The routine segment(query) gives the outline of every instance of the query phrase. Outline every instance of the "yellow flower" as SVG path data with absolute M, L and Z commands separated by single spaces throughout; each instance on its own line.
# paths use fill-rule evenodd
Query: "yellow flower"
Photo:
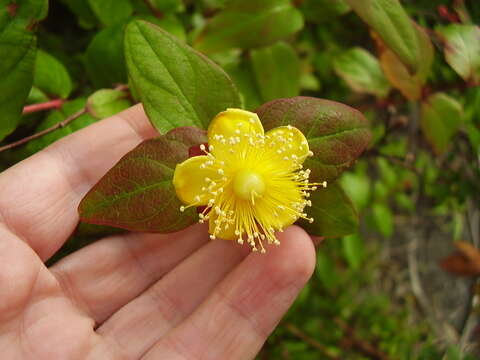
M 303 170 L 302 164 L 307 156 L 312 156 L 306 138 L 296 127 L 284 126 L 273 129 L 265 133 L 257 114 L 239 109 L 228 109 L 215 116 L 208 129 L 208 151 L 204 144 L 200 146 L 205 155 L 192 157 L 176 166 L 173 181 L 178 198 L 188 206 L 182 206 L 180 210 L 193 206 L 207 206 L 199 216 L 199 222 L 209 221 L 209 231 L 211 239 L 220 238 L 230 240 L 236 239 L 242 245 L 246 240 L 256 252 L 260 246 L 261 252 L 266 252 L 262 241 L 279 245 L 275 233 L 294 223 L 299 217 L 314 222 L 304 211 L 305 206 L 310 206 L 309 191 L 315 190 L 317 185 L 326 186 L 326 182 L 313 184 L 308 181 L 310 170 Z

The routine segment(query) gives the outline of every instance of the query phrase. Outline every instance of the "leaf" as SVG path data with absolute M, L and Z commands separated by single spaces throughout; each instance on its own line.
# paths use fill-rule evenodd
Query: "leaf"
M 5 1 L 0 4 L 0 53 L 2 57 L 0 64 L 0 110 L 2 117 L 0 124 L 0 141 L 14 130 L 20 121 L 23 107 L 32 85 L 36 48 L 36 38 L 31 30 L 39 20 L 45 17 L 48 10 L 48 2 L 44 0 L 29 0 L 18 3 L 13 7 Z
M 300 91 L 300 61 L 294 49 L 288 44 L 283 42 L 279 42 L 271 46 L 253 50 L 252 49 L 251 56 L 252 67 L 255 75 L 256 81 L 264 102 L 280 98 L 297 96 Z
M 315 23 L 319 23 L 328 21 L 334 19 L 338 16 L 345 14 L 351 10 L 350 6 L 346 2 L 345 0 L 307 0 L 302 2 L 301 7 L 302 12 L 304 15 L 306 20 Z
M 445 258 L 440 262 L 440 266 L 445 270 L 451 273 L 461 276 L 480 276 L 480 251 L 475 247 L 471 244 L 463 241 L 458 241 L 454 243 L 457 251 Z
M 79 213 L 82 221 L 95 224 L 112 226 L 134 231 L 163 232 L 172 232 L 180 230 L 196 222 L 197 218 L 196 208 L 190 208 L 181 213 L 179 209 L 182 204 L 176 195 L 172 180 L 176 165 L 188 158 L 188 151 L 191 146 L 206 142 L 205 133 L 197 128 L 186 127 L 176 129 L 172 132 L 155 139 L 145 141 L 123 157 L 87 194 L 79 205 Z
M 422 56 L 422 41 L 414 27 L 411 20 L 398 0 L 345 0 L 352 8 L 381 38 L 384 42 L 412 72 L 417 72 L 423 59 Z
M 368 206 L 370 199 L 370 182 L 369 177 L 365 174 L 361 174 L 346 172 L 341 177 L 339 180 L 347 195 L 351 198 L 357 209 L 362 209 Z
M 133 12 L 133 8 L 130 0 L 87 0 L 93 12 L 97 17 L 103 24 L 108 26 L 117 24 L 128 19 Z
M 112 116 L 129 107 L 133 104 L 131 102 L 128 98 L 128 96 L 125 91 L 110 89 L 101 89 L 92 94 L 88 99 L 87 103 L 87 107 L 90 114 L 96 118 L 101 119 L 106 118 Z
M 355 269 L 359 269 L 362 262 L 364 258 L 364 246 L 361 238 L 357 233 L 352 235 L 346 236 L 342 238 L 342 246 L 343 254 L 345 258 L 349 264 L 351 268 Z
M 312 203 L 312 207 L 306 209 L 308 215 L 315 219 L 313 223 L 303 219 L 298 222 L 310 235 L 329 237 L 339 237 L 351 234 L 357 231 L 359 219 L 356 211 L 351 201 L 340 186 L 336 183 L 331 183 L 326 188 L 320 187 L 311 193 L 310 199 Z
M 215 17 L 211 19 L 203 31 L 195 41 L 194 45 L 200 52 L 211 53 L 227 50 L 233 48 L 247 49 L 270 45 L 293 34 L 298 31 L 303 27 L 303 18 L 301 12 L 294 7 L 289 0 L 265 0 L 261 1 L 253 0 L 232 0 L 227 3 L 226 8 L 218 13 Z
M 48 94 L 58 96 L 65 99 L 69 96 L 72 90 L 72 82 L 69 73 L 63 64 L 53 56 L 41 50 L 38 50 L 36 55 L 34 79 L 33 81 L 33 85 Z
M 382 40 L 374 33 L 373 36 L 376 41 L 378 50 L 380 54 L 380 63 L 385 76 L 394 87 L 401 91 L 406 98 L 413 101 L 420 100 L 422 88 L 425 83 L 430 71 L 434 56 L 433 47 L 426 32 L 415 24 L 418 37 L 422 39 L 420 51 L 422 59 L 416 71 L 412 73 L 402 62 L 398 56 L 384 44 Z
M 371 139 L 371 133 L 368 127 L 368 121 L 359 111 L 343 104 L 333 101 L 309 97 L 296 97 L 287 99 L 278 99 L 265 104 L 256 110 L 266 130 L 283 125 L 289 125 L 294 126 L 304 133 L 315 156 L 308 158 L 303 165 L 312 170 L 311 179 L 315 181 L 326 181 L 330 182 L 337 178 L 343 171 L 352 165 L 369 144 Z
M 375 203 L 372 208 L 372 213 L 374 222 L 378 231 L 385 237 L 390 237 L 393 235 L 394 229 L 393 215 L 389 207 L 383 203 Z
M 436 30 L 443 39 L 445 45 L 444 52 L 446 60 L 453 69 L 465 80 L 480 84 L 480 27 L 473 25 L 452 24 Z
M 149 119 L 159 132 L 163 133 L 175 127 L 182 126 L 196 126 L 200 128 L 207 128 L 209 123 L 214 116 L 225 109 L 240 106 L 240 99 L 237 89 L 226 73 L 214 63 L 157 26 L 143 21 L 134 21 L 127 26 L 125 41 L 125 52 L 129 76 L 135 90 L 139 95 Z
M 123 45 L 125 24 L 121 23 L 102 30 L 95 35 L 87 48 L 85 56 L 86 68 L 88 76 L 96 88 L 107 87 L 111 87 L 115 84 L 122 84 L 126 83 L 127 79 L 124 51 L 124 43 Z
M 262 104 L 262 100 L 259 89 L 258 89 L 250 62 L 244 61 L 235 61 L 229 63 L 224 66 L 224 69 L 233 80 L 240 92 L 243 101 L 242 102 L 245 109 L 252 111 Z
M 455 99 L 444 93 L 436 93 L 429 97 L 426 101 L 422 103 L 420 126 L 425 137 L 431 145 L 437 154 L 441 154 L 447 150 L 453 137 L 459 129 L 463 113 L 462 105 Z
M 367 51 L 358 47 L 350 49 L 334 59 L 334 68 L 336 72 L 350 87 L 354 91 L 362 93 L 369 93 L 381 98 L 386 97 L 390 89 L 390 86 L 384 75 L 377 59 Z

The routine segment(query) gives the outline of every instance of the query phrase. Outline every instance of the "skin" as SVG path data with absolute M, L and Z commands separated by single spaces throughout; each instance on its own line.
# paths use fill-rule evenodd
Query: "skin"
M 104 238 L 68 256 L 48 269 L 44 264 L 62 245 L 74 230 L 78 222 L 77 206 L 84 195 L 122 156 L 144 140 L 157 135 L 147 119 L 140 104 L 112 117 L 101 121 L 69 136 L 0 174 L 0 346 L 3 358 L 12 360 L 21 359 L 173 359 L 253 359 L 269 335 L 312 274 L 315 263 L 315 252 L 312 240 L 302 229 L 292 226 L 279 235 L 281 247 L 268 246 L 267 255 L 251 254 L 249 247 L 222 240 L 209 241 L 206 229 L 199 225 L 168 235 L 134 233 Z

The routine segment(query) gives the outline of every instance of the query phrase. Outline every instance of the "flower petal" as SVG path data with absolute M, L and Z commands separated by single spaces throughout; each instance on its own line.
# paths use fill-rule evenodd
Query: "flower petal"
M 295 168 L 297 164 L 302 164 L 310 152 L 308 142 L 306 138 L 302 132 L 293 126 L 281 126 L 270 130 L 266 134 L 265 147 L 274 150 L 281 158 L 291 162 L 291 166 Z
M 209 145 L 213 145 L 212 153 L 215 155 L 227 152 L 230 147 L 230 141 L 237 138 L 246 133 L 263 135 L 264 131 L 263 127 L 256 113 L 251 112 L 240 109 L 231 108 L 218 114 L 211 122 L 208 129 L 208 141 Z
M 225 224 L 226 223 L 222 224 L 219 231 L 215 232 L 215 236 L 218 238 L 225 240 L 234 240 L 238 238 L 238 237 L 239 236 L 235 235 L 235 230 L 234 226 L 230 225 L 226 230 L 225 228 Z M 214 234 L 215 228 L 216 227 L 215 220 L 219 217 L 213 212 L 215 211 L 211 211 L 209 217 L 210 215 L 209 224 L 209 232 L 210 234 Z
M 214 179 L 218 177 L 218 175 L 211 167 L 201 167 L 209 160 L 208 156 L 196 156 L 188 159 L 176 166 L 173 178 L 173 182 L 178 198 L 183 202 L 189 205 L 206 205 L 208 202 L 208 192 L 201 189 L 208 186 L 207 178 Z

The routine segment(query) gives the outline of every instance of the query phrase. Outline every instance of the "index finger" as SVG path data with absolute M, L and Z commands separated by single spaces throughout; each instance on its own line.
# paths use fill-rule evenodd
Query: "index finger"
M 77 209 L 78 204 L 87 191 L 124 155 L 141 142 L 158 134 L 148 120 L 142 106 L 138 104 L 112 117 L 105 119 L 61 139 L 45 149 L 5 171 L 0 177 L 0 188 L 2 192 L 0 199 L 0 219 L 15 233 L 32 247 L 42 260 L 46 260 L 56 252 L 75 228 L 79 220 Z

